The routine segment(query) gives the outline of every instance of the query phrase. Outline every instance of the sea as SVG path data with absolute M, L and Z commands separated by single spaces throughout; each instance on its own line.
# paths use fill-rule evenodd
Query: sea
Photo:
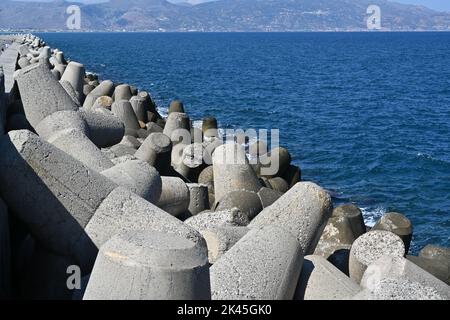
M 86 69 L 105 79 L 132 84 L 151 93 L 162 113 L 166 113 L 171 99 L 181 99 L 192 119 L 199 120 L 206 116 L 215 116 L 223 129 L 280 129 L 281 144 L 291 152 L 295 164 L 301 167 L 303 179 L 318 183 L 332 194 L 335 204 L 354 203 L 362 209 L 367 224 L 372 225 L 386 212 L 402 212 L 414 223 L 413 254 L 429 243 L 450 247 L 450 33 L 376 33 L 51 33 L 39 34 L 52 46 L 63 50 L 67 58 L 84 63 Z

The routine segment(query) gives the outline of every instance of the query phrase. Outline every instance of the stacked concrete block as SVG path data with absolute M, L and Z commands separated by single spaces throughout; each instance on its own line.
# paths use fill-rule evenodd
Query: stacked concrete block
M 353 244 L 350 252 L 349 265 L 349 270 L 350 276 L 355 282 L 360 283 L 364 273 L 369 265 L 383 256 L 394 256 L 405 257 L 405 247 L 403 241 L 398 236 L 391 232 L 387 231 L 378 231 L 371 231 L 358 238 Z
M 360 292 L 362 288 L 323 257 L 314 255 L 305 257 L 300 277 L 295 296 L 295 299 L 300 300 L 348 300 Z
M 267 225 L 276 225 L 293 234 L 299 242 L 304 253 L 309 254 L 313 253 L 331 214 L 333 208 L 330 195 L 320 187 L 313 183 L 307 182 L 300 182 L 290 190 L 277 201 L 262 211 L 249 225 L 250 228 L 260 228 Z
M 206 210 L 210 209 L 209 202 L 208 187 L 205 185 L 192 183 L 187 185 L 189 190 L 190 198 L 189 204 L 188 211 L 189 216 L 194 216 Z
M 246 156 L 245 149 L 240 145 L 233 143 L 229 143 L 216 148 L 213 154 L 214 186 L 215 198 L 216 202 L 219 201 L 230 192 L 235 191 L 244 190 L 257 193 L 262 187 Z
M 175 177 L 166 177 L 161 177 L 162 181 L 162 191 L 157 206 L 167 212 L 177 217 L 181 217 L 188 210 L 190 199 L 189 189 L 186 184 L 182 179 Z
M 211 296 L 210 287 L 209 267 L 205 242 L 197 239 L 187 238 L 176 235 L 152 231 L 140 232 L 133 231 L 119 234 L 115 236 L 101 247 L 83 299 L 87 300 L 209 300 Z
M 207 244 L 208 250 L 208 259 L 210 264 L 214 264 L 249 232 L 249 228 L 242 226 L 238 226 L 222 225 L 217 227 L 216 227 L 205 230 L 200 230 L 200 232 L 204 238 Z
M 405 280 L 413 284 L 427 288 L 430 292 L 433 291 L 446 300 L 450 300 L 450 286 L 436 278 L 432 275 L 419 267 L 415 264 L 403 257 L 397 256 L 383 256 L 368 266 L 362 278 L 361 282 L 361 286 L 365 289 L 372 291 L 381 286 L 382 282 L 387 279 L 400 279 Z
M 117 165 L 100 173 L 119 185 L 127 188 L 151 203 L 156 204 L 160 197 L 162 190 L 162 181 L 160 176 L 156 169 L 152 167 L 147 163 L 140 160 L 131 160 Z
M 170 138 L 174 145 L 180 143 L 180 142 L 186 145 L 190 144 L 191 142 L 190 130 L 191 126 L 189 117 L 186 113 L 174 112 L 169 114 L 167 121 L 164 127 L 163 133 Z
M 234 208 L 230 210 L 211 212 L 213 211 L 205 211 L 187 219 L 185 223 L 196 230 L 200 232 L 204 230 L 208 230 L 223 226 L 247 226 L 249 223 L 248 217 L 237 209 L 238 208 Z
M 127 100 L 116 100 L 112 106 L 111 111 L 125 124 L 126 134 L 136 136 L 136 133 L 140 128 L 139 122 L 133 109 L 131 103 Z
M 241 212 L 247 216 L 250 221 L 256 217 L 263 209 L 263 204 L 262 206 L 261 200 L 258 194 L 254 192 L 243 190 L 233 191 L 227 193 L 216 205 L 214 210 L 219 211 L 228 210 L 234 208 L 238 208 Z
M 135 154 L 138 159 L 145 161 L 156 168 L 161 174 L 166 174 L 169 170 L 171 160 L 172 144 L 169 137 L 162 133 L 151 133 L 145 140 Z
M 387 213 L 376 223 L 372 230 L 382 230 L 389 231 L 399 236 L 404 242 L 405 248 L 406 253 L 408 253 L 413 233 L 413 227 L 411 221 L 407 217 L 402 214 L 398 213 Z
M 61 78 L 62 81 L 68 81 L 76 92 L 78 100 L 81 101 L 85 98 L 83 93 L 84 79 L 86 75 L 84 65 L 76 62 L 70 62 L 67 66 L 65 71 Z
M 103 81 L 94 89 L 87 95 L 83 105 L 84 108 L 88 109 L 92 108 L 94 104 L 97 99 L 103 96 L 112 96 L 114 89 L 114 84 L 113 82 L 109 80 L 104 80 L 106 81 Z
M 294 235 L 274 225 L 270 225 L 263 228 L 256 228 L 251 230 L 224 255 L 211 267 L 211 292 L 213 300 L 286 300 L 293 299 L 301 269 L 304 255 L 300 244 Z
M 115 87 L 114 94 L 114 99 L 115 101 L 119 101 L 124 100 L 128 101 L 133 97 L 130 86 L 125 84 L 123 84 Z

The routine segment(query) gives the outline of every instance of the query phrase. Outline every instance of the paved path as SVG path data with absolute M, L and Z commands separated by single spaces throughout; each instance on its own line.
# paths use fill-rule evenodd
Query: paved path
M 19 44 L 14 41 L 0 56 L 0 64 L 3 68 L 5 77 L 5 92 L 8 93 L 10 92 L 13 86 L 14 82 L 13 77 L 15 70 L 16 65 L 18 56 L 18 50 Z

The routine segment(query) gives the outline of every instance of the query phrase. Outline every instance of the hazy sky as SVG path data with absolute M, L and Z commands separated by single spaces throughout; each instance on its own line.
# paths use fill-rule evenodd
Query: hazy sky
M 450 0 L 395 0 L 395 2 L 399 2 L 409 4 L 423 5 L 436 10 L 445 11 L 450 11 Z M 188 2 L 197 3 L 209 1 L 214 1 L 212 0 L 167 0 L 173 2 Z M 107 0 L 71 0 L 73 1 L 87 3 L 104 2 Z M 47 1 L 49 2 L 54 0 L 19 0 L 22 1 Z

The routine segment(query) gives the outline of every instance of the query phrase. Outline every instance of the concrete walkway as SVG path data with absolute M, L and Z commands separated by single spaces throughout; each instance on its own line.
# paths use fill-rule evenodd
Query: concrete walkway
M 3 68 L 5 77 L 5 92 L 8 93 L 10 92 L 14 84 L 14 80 L 13 77 L 15 70 L 18 57 L 18 49 L 20 45 L 14 41 L 0 56 L 0 64 Z

